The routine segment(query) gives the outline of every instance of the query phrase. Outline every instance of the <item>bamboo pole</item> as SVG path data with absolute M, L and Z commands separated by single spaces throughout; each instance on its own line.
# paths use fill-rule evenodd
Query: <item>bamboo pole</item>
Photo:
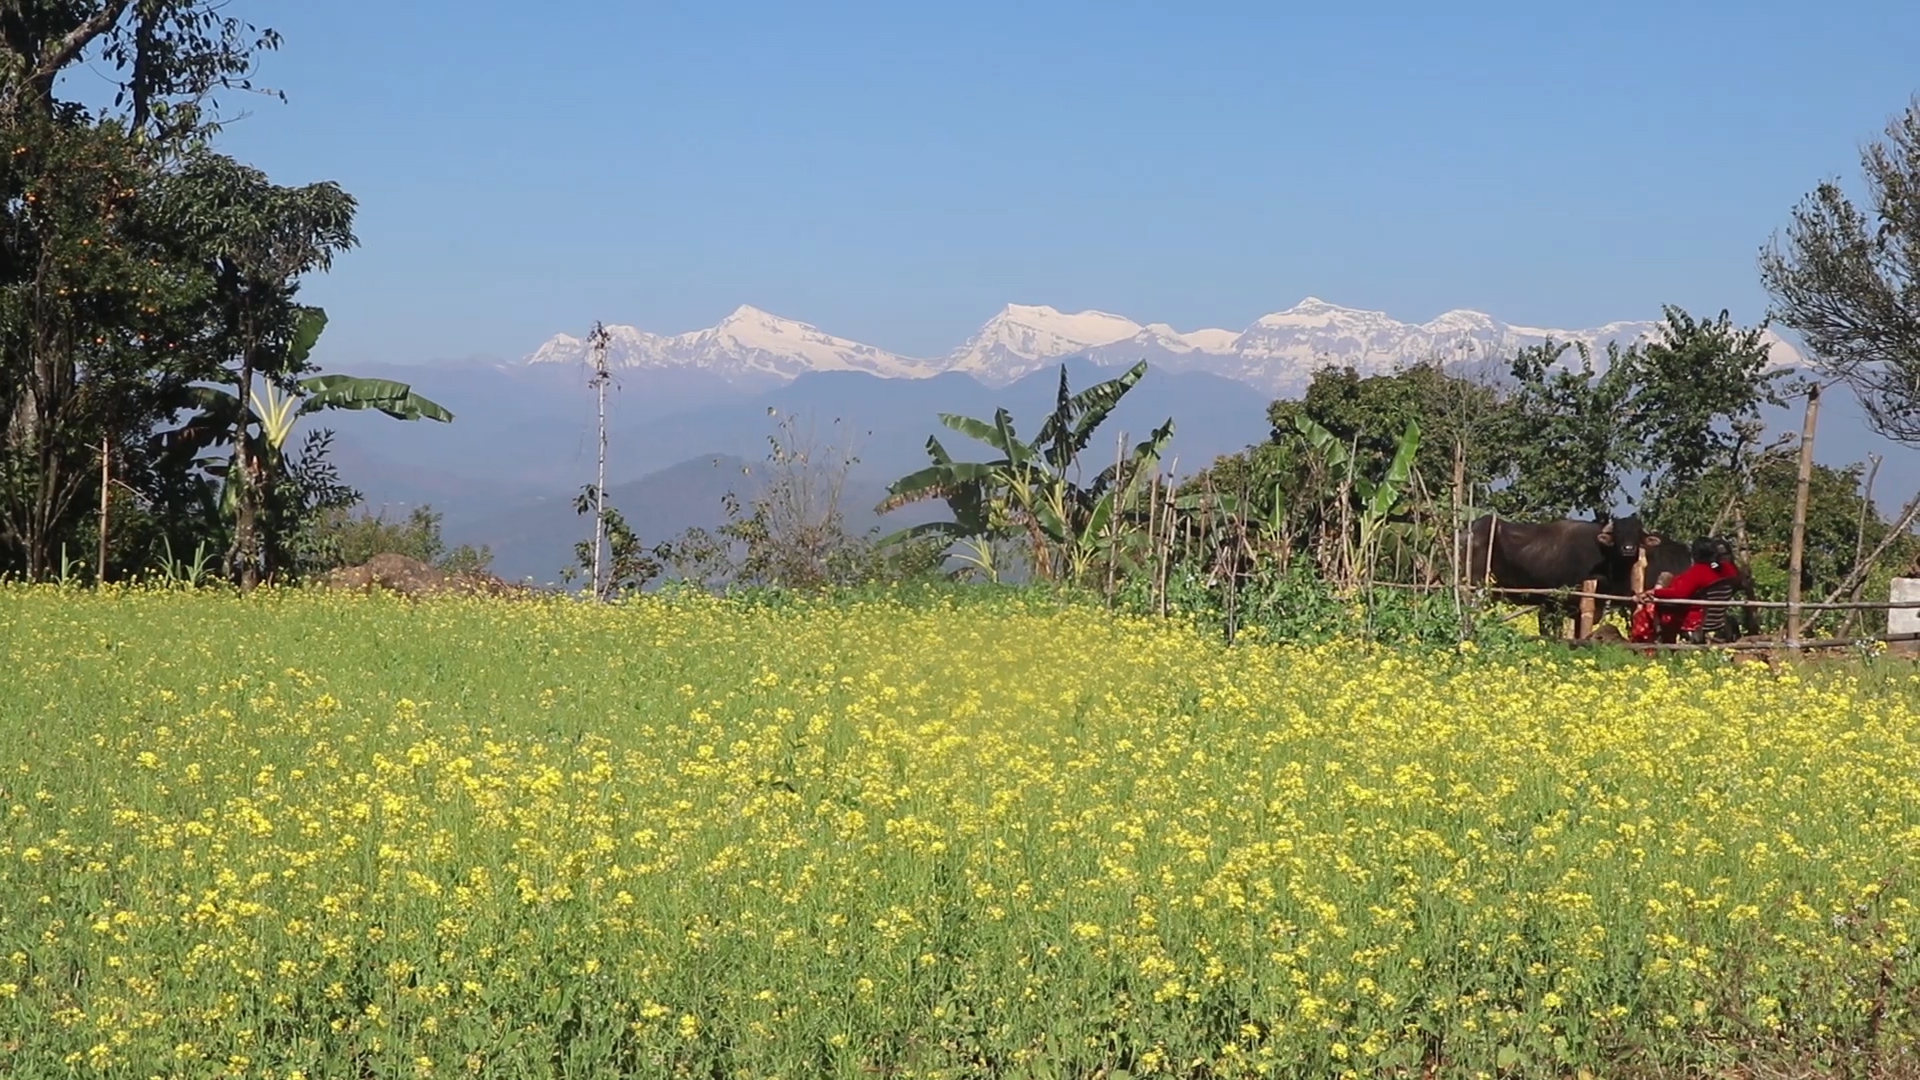
M 1161 472 L 1156 461 L 1154 474 L 1150 483 L 1149 506 L 1147 567 L 1149 588 L 1149 605 L 1156 605 L 1159 582 L 1159 497 Z
M 105 586 L 107 575 L 111 475 L 110 440 L 104 434 L 101 441 L 100 503 L 99 508 L 96 588 Z
M 1460 620 L 1464 637 L 1465 615 L 1463 584 L 1466 569 L 1465 541 L 1462 535 L 1465 501 L 1465 453 L 1464 440 L 1455 436 L 1451 483 L 1451 501 L 1450 570 L 1452 577 L 1456 619 Z
M 1821 386 L 1816 382 L 1809 389 L 1800 447 L 1789 555 L 1786 646 L 1790 649 L 1799 647 L 1802 624 L 1801 600 L 1806 523 Z
M 1869 454 L 1870 466 L 1865 481 L 1856 534 L 1856 549 L 1854 567 L 1859 567 L 1865 558 L 1867 547 L 1866 531 L 1872 506 L 1873 489 L 1878 472 L 1884 459 L 1881 454 Z M 1856 582 L 1849 598 L 1857 601 L 1861 598 L 1860 592 L 1866 582 L 1862 576 Z M 1843 626 L 1844 631 L 1852 632 L 1858 629 L 1857 621 L 1850 612 Z
M 1119 521 L 1128 508 L 1120 497 L 1121 492 L 1130 490 L 1131 479 L 1124 476 L 1124 452 L 1126 433 L 1122 431 L 1116 434 L 1116 462 L 1112 489 L 1115 509 L 1108 515 L 1108 551 L 1105 596 L 1107 606 L 1111 609 L 1114 603 L 1118 555 Z
M 1598 601 L 1594 595 L 1584 595 L 1580 598 L 1574 629 L 1575 640 L 1586 639 L 1592 632 L 1595 624 L 1596 608 Z M 1589 578 L 1582 583 L 1583 594 L 1597 593 L 1598 580 Z

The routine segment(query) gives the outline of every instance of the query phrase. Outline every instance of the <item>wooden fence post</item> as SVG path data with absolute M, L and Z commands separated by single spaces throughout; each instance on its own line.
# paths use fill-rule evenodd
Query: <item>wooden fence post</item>
M 1584 595 L 1580 597 L 1574 635 L 1575 640 L 1583 640 L 1590 636 L 1594 628 L 1596 619 L 1597 601 L 1591 594 L 1598 591 L 1599 580 L 1590 578 L 1581 582 L 1581 591 Z
M 1821 387 L 1816 382 L 1809 390 L 1799 454 L 1794 510 L 1791 531 L 1787 589 L 1788 595 L 1786 646 L 1790 649 L 1799 649 L 1802 625 L 1802 580 L 1806 523 L 1813 459 L 1813 448 L 1818 415 Z

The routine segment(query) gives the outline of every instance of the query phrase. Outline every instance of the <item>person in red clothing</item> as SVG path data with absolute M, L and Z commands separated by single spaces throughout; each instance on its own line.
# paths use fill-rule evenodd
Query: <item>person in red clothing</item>
M 1700 539 L 1691 546 L 1693 564 L 1666 584 L 1643 593 L 1638 600 L 1655 602 L 1659 641 L 1666 644 L 1674 643 L 1680 636 L 1697 630 L 1704 619 L 1707 608 L 1697 605 L 1658 605 L 1660 600 L 1692 599 L 1711 585 L 1726 578 L 1737 577 L 1738 568 L 1711 539 Z
M 1642 599 L 1636 606 L 1631 616 L 1629 627 L 1629 642 L 1642 644 L 1653 643 L 1658 639 L 1660 627 L 1656 605 L 1649 599 Z M 1671 572 L 1662 572 L 1654 584 L 1656 588 L 1666 587 L 1675 577 Z M 1642 592 L 1643 598 L 1650 594 Z

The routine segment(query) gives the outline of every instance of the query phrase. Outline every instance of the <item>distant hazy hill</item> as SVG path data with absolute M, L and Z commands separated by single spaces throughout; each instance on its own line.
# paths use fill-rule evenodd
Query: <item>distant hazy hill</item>
M 877 501 L 886 484 L 926 464 L 925 441 L 935 433 L 958 458 L 991 458 L 991 449 L 939 424 L 941 411 L 989 419 L 998 405 L 1011 409 L 1018 433 L 1031 438 L 1054 402 L 1057 368 L 995 391 L 958 372 L 921 380 L 887 379 L 856 372 L 811 373 L 771 389 L 716 389 L 716 382 L 643 371 L 623 371 L 621 389 L 610 392 L 609 485 L 617 488 L 673 472 L 674 480 L 648 497 L 663 516 L 643 537 L 696 525 L 726 490 L 688 487 L 674 466 L 720 457 L 758 464 L 765 459 L 778 422 L 770 407 L 827 446 L 850 444 L 859 460 L 853 475 Z M 425 501 L 443 512 L 449 540 L 503 544 L 510 535 L 508 507 L 557 506 L 571 516 L 571 499 L 594 475 L 594 400 L 582 381 L 492 367 L 424 367 L 358 371 L 406 380 L 456 413 L 453 424 L 395 422 L 376 415 L 331 418 L 343 474 L 366 494 L 370 506 L 396 513 Z M 1111 463 L 1122 431 L 1134 443 L 1171 415 L 1178 426 L 1170 452 L 1184 473 L 1266 437 L 1265 395 L 1211 374 L 1150 372 L 1115 412 L 1089 452 L 1090 472 Z M 1116 373 L 1079 360 L 1068 362 L 1071 388 L 1079 390 Z
M 639 480 L 608 487 L 607 498 L 648 547 L 674 538 L 693 526 L 712 530 L 726 521 L 722 499 L 731 491 L 745 502 L 760 492 L 767 479 L 763 464 L 725 455 L 704 455 L 668 467 Z M 591 536 L 591 520 L 575 512 L 572 495 L 519 501 L 478 517 L 446 520 L 444 530 L 461 541 L 489 545 L 494 553 L 493 572 L 511 580 L 531 579 L 542 584 L 558 582 L 560 568 L 573 564 L 575 544 Z M 848 531 L 861 535 L 882 522 L 872 511 L 884 494 L 884 485 L 871 479 L 851 480 L 842 494 L 841 508 Z M 886 517 L 883 533 L 940 516 L 944 506 L 909 507 Z

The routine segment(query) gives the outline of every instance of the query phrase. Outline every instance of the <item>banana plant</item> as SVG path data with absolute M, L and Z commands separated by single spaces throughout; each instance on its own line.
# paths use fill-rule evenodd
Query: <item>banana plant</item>
M 1356 465 L 1354 452 L 1323 426 L 1301 413 L 1294 418 L 1294 426 L 1308 447 L 1310 462 L 1319 481 L 1332 487 L 1322 507 L 1331 508 L 1330 520 L 1323 520 L 1322 536 L 1325 543 L 1327 525 L 1331 525 L 1332 537 L 1337 546 L 1329 564 L 1329 555 L 1322 555 L 1323 567 L 1330 577 L 1343 581 L 1348 580 L 1358 565 L 1358 554 L 1351 537 L 1349 497 L 1352 490 Z
M 1384 527 L 1400 509 L 1411 488 L 1414 465 L 1422 436 L 1418 423 L 1409 419 L 1397 444 L 1394 456 L 1379 478 L 1359 474 L 1357 459 L 1352 449 L 1321 425 L 1303 415 L 1295 416 L 1295 426 L 1326 478 L 1339 477 L 1333 495 L 1339 516 L 1337 529 L 1340 539 L 1343 569 L 1348 576 L 1372 570 Z M 1358 499 L 1358 520 L 1352 520 L 1352 503 Z
M 1394 456 L 1383 475 L 1377 479 L 1360 476 L 1354 477 L 1354 489 L 1361 503 L 1359 550 L 1362 565 L 1371 570 L 1377 558 L 1383 527 L 1398 512 L 1411 487 L 1415 460 L 1420 445 L 1421 431 L 1416 421 L 1409 420 L 1397 444 Z
M 938 499 L 946 501 L 954 520 L 915 525 L 887 537 L 883 542 L 937 534 L 964 540 L 1025 534 L 1038 575 L 1053 580 L 1063 570 L 1078 577 L 1091 562 L 1101 534 L 1138 498 L 1140 478 L 1153 472 L 1174 428 L 1171 418 L 1133 449 L 1131 456 L 1104 469 L 1085 487 L 1076 482 L 1075 469 L 1094 434 L 1121 400 L 1144 376 L 1148 366 L 1142 361 L 1118 377 L 1074 394 L 1069 389 L 1066 368 L 1062 364 L 1056 406 L 1031 442 L 1021 440 L 1007 409 L 997 409 L 991 421 L 940 413 L 941 425 L 987 444 L 1002 456 L 992 461 L 956 462 L 936 435 L 925 444 L 932 464 L 891 484 L 876 512 L 884 513 L 912 503 Z
M 230 448 L 225 456 L 211 452 L 222 446 L 232 448 L 237 434 L 247 440 L 251 475 L 247 478 L 257 491 L 270 492 L 287 471 L 286 446 L 300 417 L 324 411 L 373 409 L 400 420 L 430 420 L 452 423 L 453 413 L 400 381 L 327 373 L 294 380 L 288 390 L 271 383 L 253 391 L 244 409 L 234 391 L 218 385 L 193 385 L 183 388 L 178 406 L 190 416 L 180 427 L 156 434 L 154 452 L 174 470 L 185 474 L 196 468 L 212 479 L 213 486 L 206 489 L 207 510 L 214 520 L 232 524 L 238 514 L 239 484 L 234 468 L 239 455 Z M 295 363 L 304 363 L 326 322 L 325 313 L 315 308 L 306 311 L 290 341 L 289 356 Z
M 321 411 L 374 409 L 401 420 L 429 419 L 449 423 L 455 418 L 449 410 L 412 390 L 411 385 L 391 380 L 328 374 L 298 380 L 290 393 L 270 384 L 253 392 L 243 424 L 249 431 L 258 481 L 264 481 L 282 468 L 285 446 L 299 418 Z M 172 458 L 189 460 L 216 474 L 224 474 L 228 463 L 204 457 L 206 451 L 231 443 L 240 411 L 237 395 L 222 386 L 198 385 L 185 387 L 182 403 L 196 410 L 183 426 L 158 435 L 158 450 Z
M 1072 581 L 1081 582 L 1092 565 L 1104 539 L 1110 552 L 1118 552 L 1122 521 L 1138 506 L 1151 477 L 1158 473 L 1160 461 L 1175 429 L 1170 418 L 1146 439 L 1136 444 L 1124 460 L 1106 468 L 1096 478 L 1089 492 L 1095 493 L 1093 506 L 1083 522 L 1076 522 L 1062 514 L 1051 523 L 1050 530 L 1068 540 L 1068 560 Z

